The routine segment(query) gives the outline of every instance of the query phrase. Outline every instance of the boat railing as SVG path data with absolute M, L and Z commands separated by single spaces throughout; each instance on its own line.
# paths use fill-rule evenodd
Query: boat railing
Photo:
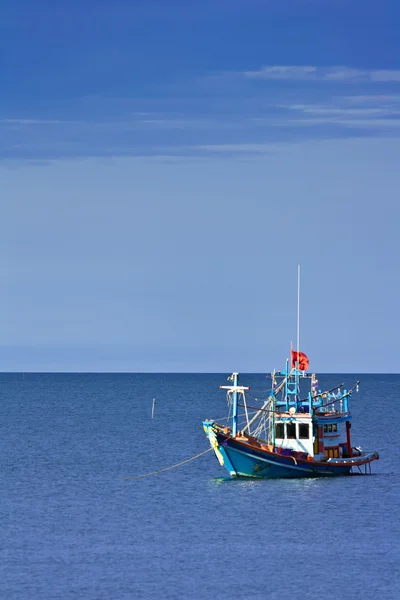
M 346 391 L 342 394 L 329 394 L 323 395 L 317 400 L 319 401 L 313 403 L 314 408 L 318 413 L 329 414 L 348 413 L 348 394 Z

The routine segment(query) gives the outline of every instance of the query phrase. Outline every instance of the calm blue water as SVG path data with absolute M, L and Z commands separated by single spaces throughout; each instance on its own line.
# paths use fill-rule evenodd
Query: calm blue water
M 1 383 L 0 453 L 2 481 L 0 491 L 0 597 L 9 600 L 85 599 L 94 600 L 209 598 L 330 599 L 390 599 L 400 597 L 399 564 L 399 437 L 400 375 L 362 375 L 360 394 L 353 396 L 353 442 L 365 449 L 378 449 L 381 459 L 373 464 L 374 476 L 313 480 L 242 481 L 225 479 L 226 473 L 211 453 L 170 472 L 128 482 L 120 478 L 151 472 L 176 463 L 208 448 L 201 426 L 202 418 L 217 418 L 226 415 L 225 395 L 218 388 L 227 375 L 84 374 L 2 374 Z M 350 387 L 358 376 L 320 376 L 320 383 L 327 388 L 343 381 Z M 241 383 L 251 385 L 255 395 L 267 384 L 263 375 L 242 375 Z M 152 397 L 156 397 L 155 418 L 151 420 Z

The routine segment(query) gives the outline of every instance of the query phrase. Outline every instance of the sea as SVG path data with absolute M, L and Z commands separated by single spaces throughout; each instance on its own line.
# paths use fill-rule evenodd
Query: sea
M 0 599 L 27 600 L 230 599 L 316 599 L 387 600 L 400 598 L 400 470 L 399 437 L 400 375 L 323 375 L 318 378 L 322 389 L 329 389 L 342 382 L 348 390 L 360 378 L 360 391 L 351 398 L 353 444 L 380 453 L 380 460 L 372 463 L 372 475 L 299 480 L 232 480 L 211 451 L 165 472 L 158 472 L 202 453 L 209 447 L 202 428 L 203 418 L 225 419 L 227 412 L 226 397 L 220 388 L 230 374 L 66 374 L 0 374 L 1 417 L 0 422 Z M 271 382 L 265 374 L 242 374 L 240 383 L 251 386 L 248 402 L 261 404 Z

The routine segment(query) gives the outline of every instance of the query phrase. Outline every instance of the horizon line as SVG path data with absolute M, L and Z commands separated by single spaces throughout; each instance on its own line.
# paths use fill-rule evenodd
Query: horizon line
M 37 374 L 44 375 L 61 375 L 65 374 L 76 375 L 223 375 L 232 371 L 0 371 L 0 375 L 33 375 Z M 317 371 L 318 375 L 396 375 L 400 375 L 400 372 L 386 372 L 354 371 Z M 256 371 L 239 371 L 239 374 L 250 375 L 270 375 L 270 372 Z M 306 373 L 309 375 L 314 372 L 311 371 Z

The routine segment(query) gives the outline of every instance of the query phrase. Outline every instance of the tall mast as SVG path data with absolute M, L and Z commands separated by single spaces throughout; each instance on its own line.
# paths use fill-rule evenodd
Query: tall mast
M 299 363 L 300 341 L 300 265 L 298 265 L 297 278 L 297 347 L 296 378 L 296 400 L 298 400 L 299 388 Z
M 297 300 L 297 350 L 299 353 L 300 349 L 300 265 L 298 265 L 298 275 L 297 279 L 298 279 Z

